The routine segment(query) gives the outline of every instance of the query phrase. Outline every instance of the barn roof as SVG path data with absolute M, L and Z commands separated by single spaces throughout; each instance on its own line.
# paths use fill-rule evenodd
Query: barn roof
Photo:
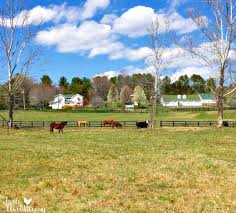
M 162 97 L 164 102 L 170 102 L 185 101 L 199 101 L 201 100 L 199 96 L 200 95 L 186 95 L 186 99 L 183 99 L 183 95 L 181 95 L 181 99 L 178 99 L 178 95 L 163 95 Z
M 200 94 L 201 98 L 204 100 L 215 100 L 214 96 L 212 95 L 214 94 L 208 93 L 202 93 L 204 94 Z

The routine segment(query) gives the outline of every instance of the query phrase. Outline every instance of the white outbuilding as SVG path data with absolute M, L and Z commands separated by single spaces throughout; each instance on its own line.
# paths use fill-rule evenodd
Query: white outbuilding
M 54 100 L 50 102 L 49 107 L 51 107 L 53 109 L 63 109 L 64 107 L 64 105 L 73 106 L 71 107 L 78 106 L 83 106 L 83 96 L 79 94 L 71 95 L 58 94 L 58 95 L 54 97 Z

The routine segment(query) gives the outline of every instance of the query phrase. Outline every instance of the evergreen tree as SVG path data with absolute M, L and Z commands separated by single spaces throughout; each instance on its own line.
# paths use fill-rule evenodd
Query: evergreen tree
M 48 75 L 43 75 L 41 78 L 41 83 L 48 86 L 51 86 L 53 82 L 51 79 Z
M 172 84 L 171 86 L 171 80 L 167 75 L 165 78 L 164 76 L 162 90 L 162 94 L 170 94 L 172 89 L 171 88 Z
M 68 81 L 67 81 L 66 77 L 62 76 L 59 80 L 59 86 L 65 89 L 66 91 L 68 89 L 69 85 Z
M 205 81 L 200 75 L 194 74 L 190 77 L 190 79 L 192 88 L 194 92 L 194 93 L 198 94 L 199 93 L 204 93 L 205 85 Z

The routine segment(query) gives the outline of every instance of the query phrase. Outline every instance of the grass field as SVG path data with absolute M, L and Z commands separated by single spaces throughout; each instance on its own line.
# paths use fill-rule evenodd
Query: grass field
M 155 130 L 117 129 L 104 128 L 100 129 L 75 129 L 71 128 L 65 130 L 64 135 L 51 134 L 45 129 L 29 129 L 11 130 L 9 135 L 6 129 L 1 129 L 0 144 L 0 212 L 5 212 L 5 207 L 1 204 L 5 197 L 12 199 L 32 198 L 31 206 L 44 208 L 51 213 L 108 212 L 236 212 L 236 135 L 235 128 L 215 129 L 199 128 L 160 128 Z M 46 119 L 45 115 L 40 117 Z
M 15 120 L 20 121 L 26 120 L 29 121 L 42 121 L 65 120 L 67 121 L 80 120 L 101 121 L 107 119 L 123 120 L 127 121 L 146 120 L 150 118 L 150 115 L 146 113 L 87 113 L 83 112 L 79 113 L 67 112 L 50 112 L 30 111 L 15 111 Z M 157 116 L 158 120 L 217 120 L 217 112 L 213 111 L 211 112 L 174 112 L 162 113 Z M 236 120 L 236 110 L 232 110 L 228 111 L 225 111 L 225 120 Z M 7 117 L 7 113 L 4 111 L 0 113 L 0 114 Z

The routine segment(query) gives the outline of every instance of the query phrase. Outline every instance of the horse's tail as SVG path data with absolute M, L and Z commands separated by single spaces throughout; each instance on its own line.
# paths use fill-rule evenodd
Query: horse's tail
M 50 124 L 50 133 L 52 133 L 54 128 L 54 122 Z

